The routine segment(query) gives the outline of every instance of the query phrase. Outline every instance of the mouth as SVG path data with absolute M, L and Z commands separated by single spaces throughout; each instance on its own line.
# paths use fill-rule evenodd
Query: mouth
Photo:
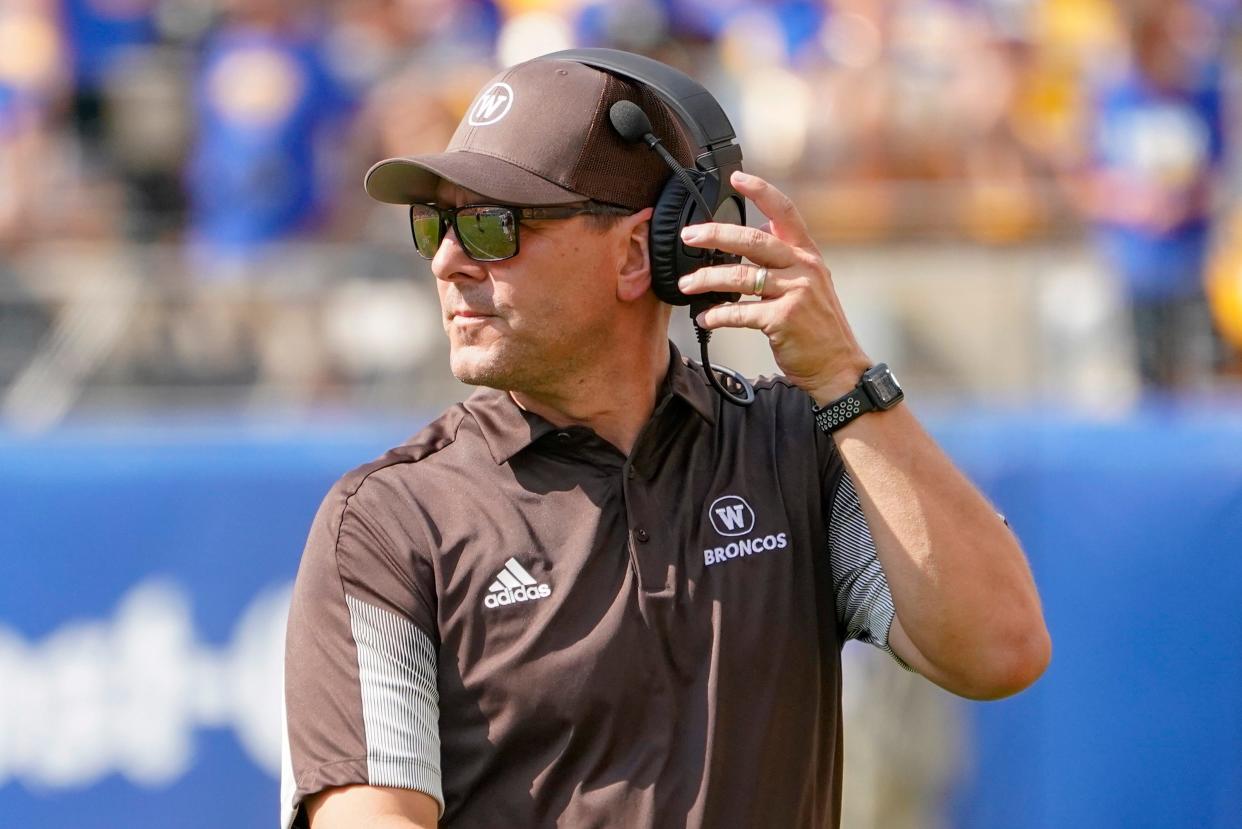
M 468 325 L 481 324 L 488 320 L 495 318 L 495 314 L 490 314 L 475 310 L 465 309 L 461 309 L 450 312 L 448 316 L 449 322 L 461 325 Z

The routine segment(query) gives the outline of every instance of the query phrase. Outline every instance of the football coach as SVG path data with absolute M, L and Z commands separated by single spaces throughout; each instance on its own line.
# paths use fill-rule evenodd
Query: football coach
M 842 781 L 841 648 L 849 638 L 868 642 L 943 688 L 970 699 L 994 699 L 1018 692 L 1042 675 L 1051 649 L 1030 567 L 1008 525 L 919 426 L 888 366 L 872 360 L 853 335 L 825 263 L 795 205 L 768 181 L 744 173 L 729 121 L 705 89 L 665 65 L 609 49 L 551 54 L 507 69 L 482 89 L 444 153 L 380 161 L 366 175 L 371 197 L 407 207 L 415 250 L 432 263 L 455 377 L 479 388 L 408 441 L 339 479 L 320 506 L 302 557 L 290 612 L 285 659 L 286 745 L 281 826 L 489 829 L 500 827 L 775 827 L 838 827 Z M 763 332 L 782 375 L 751 382 L 707 361 L 707 335 L 724 326 Z M 683 358 L 666 336 L 674 305 L 690 305 L 707 365 Z M 769 220 L 762 229 L 744 225 L 747 200 Z

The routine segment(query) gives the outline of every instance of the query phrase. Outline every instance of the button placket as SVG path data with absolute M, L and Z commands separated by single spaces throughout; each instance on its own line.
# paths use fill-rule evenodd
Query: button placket
M 628 464 L 626 472 L 622 479 L 631 559 L 637 577 L 639 588 L 647 593 L 659 593 L 668 589 L 669 563 L 660 547 L 659 530 L 659 516 L 650 488 L 650 484 Z

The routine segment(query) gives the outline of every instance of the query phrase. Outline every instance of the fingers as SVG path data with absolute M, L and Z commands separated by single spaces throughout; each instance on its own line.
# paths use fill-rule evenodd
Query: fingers
M 697 325 L 705 329 L 713 329 L 726 327 L 765 330 L 771 322 L 775 313 L 772 307 L 772 300 L 764 301 L 737 303 L 726 303 L 714 306 L 700 313 L 696 318 Z
M 765 229 L 712 223 L 693 226 L 683 232 L 686 243 L 745 256 L 756 264 L 710 265 L 685 276 L 677 284 L 687 295 L 714 292 L 761 295 L 761 299 L 717 304 L 698 313 L 695 321 L 702 329 L 747 328 L 764 332 L 781 372 L 812 394 L 835 386 L 845 367 L 854 372 L 858 364 L 869 365 L 849 326 L 834 288 L 830 272 L 798 211 L 786 195 L 760 178 L 735 172 L 730 180 L 740 195 L 751 200 L 771 222 Z M 755 291 L 761 265 L 769 268 L 760 291 Z
M 688 245 L 708 249 L 714 249 L 743 256 L 771 267 L 788 267 L 796 262 L 797 253 L 785 242 L 763 229 L 741 225 L 709 222 L 685 227 L 682 231 L 681 238 Z
M 770 221 L 758 228 L 734 224 L 708 222 L 684 227 L 680 236 L 685 244 L 706 249 L 714 249 L 742 256 L 773 268 L 787 268 L 796 264 L 810 252 L 818 257 L 818 251 L 800 214 L 789 197 L 774 186 L 760 178 L 736 171 L 730 179 L 740 194 L 751 199 Z
M 694 294 L 714 291 L 743 293 L 768 298 L 778 296 L 784 293 L 783 277 L 776 268 L 769 268 L 760 293 L 756 293 L 755 288 L 758 277 L 759 266 L 741 263 L 702 268 L 678 279 L 678 287 L 683 293 Z
M 778 239 L 799 248 L 814 249 L 815 244 L 801 215 L 792 201 L 787 195 L 770 183 L 756 176 L 735 170 L 730 179 L 731 183 L 739 193 L 752 201 L 764 215 L 770 219 L 771 233 Z

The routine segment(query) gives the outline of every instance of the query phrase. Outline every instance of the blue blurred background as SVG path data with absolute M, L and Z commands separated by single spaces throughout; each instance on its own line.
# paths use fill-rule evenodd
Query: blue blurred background
M 410 434 L 467 391 L 449 375 L 431 273 L 409 243 L 401 210 L 365 199 L 361 174 L 382 156 L 441 150 L 476 91 L 499 67 L 558 48 L 592 44 L 640 51 L 685 69 L 715 92 L 738 128 L 748 167 L 792 194 L 822 246 L 863 347 L 898 370 L 910 403 L 1021 534 L 1041 589 L 1056 653 L 1046 678 L 1002 703 L 965 704 L 900 671 L 864 646 L 847 646 L 845 828 L 1242 827 L 1242 263 L 1238 12 L 1232 0 L 319 0 L 4 0 L 0 7 L 0 737 L 0 827 L 262 827 L 277 823 L 282 635 L 288 592 L 311 516 L 334 478 Z M 773 370 L 765 342 L 752 332 L 722 333 L 712 355 L 751 374 Z M 681 318 L 671 334 L 685 348 L 693 341 Z

